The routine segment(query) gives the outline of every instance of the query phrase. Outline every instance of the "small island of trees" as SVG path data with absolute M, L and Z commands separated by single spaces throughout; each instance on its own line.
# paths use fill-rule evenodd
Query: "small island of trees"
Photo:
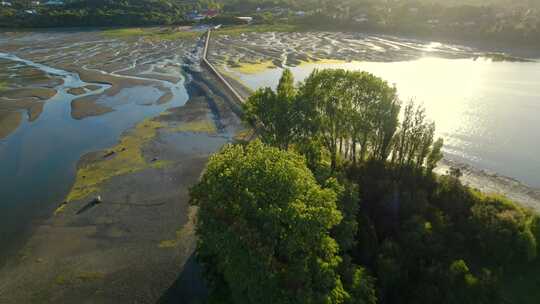
M 209 303 L 466 303 L 533 303 L 538 291 L 525 292 L 512 282 L 517 278 L 537 282 L 540 229 L 540 218 L 536 214 L 501 197 L 485 195 L 461 184 L 457 170 L 441 177 L 432 172 L 442 155 L 443 139 L 435 139 L 435 125 L 427 119 L 423 108 L 412 103 L 401 104 L 395 88 L 369 73 L 338 70 L 314 71 L 304 82 L 295 87 L 291 71 L 285 70 L 275 92 L 269 88 L 259 89 L 244 105 L 245 120 L 256 132 L 258 139 L 252 142 L 228 145 L 211 158 L 201 180 L 191 191 L 192 203 L 199 208 L 197 227 L 198 236 L 197 257 L 203 268 L 210 292 Z

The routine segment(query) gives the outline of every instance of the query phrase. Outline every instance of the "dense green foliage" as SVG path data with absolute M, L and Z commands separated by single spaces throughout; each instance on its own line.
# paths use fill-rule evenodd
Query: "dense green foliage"
M 174 24 L 185 22 L 185 14 L 203 6 L 197 2 L 187 2 L 171 0 L 126 0 L 122 1 L 110 0 L 82 0 L 80 1 L 66 1 L 65 5 L 58 6 L 54 5 L 49 6 L 44 2 L 38 6 L 30 4 L 30 1 L 13 2 L 13 7 L 0 7 L 0 26 L 12 27 L 17 26 L 36 26 L 41 27 L 64 26 L 80 26 L 141 25 Z M 26 10 L 35 10 L 34 14 L 27 13 Z
M 438 161 L 442 140 L 432 150 L 433 138 L 435 129 L 434 124 L 426 122 L 424 112 L 421 107 L 416 108 L 412 102 L 407 105 L 399 133 L 395 134 L 398 128 L 398 117 L 400 106 L 395 89 L 379 78 L 365 72 L 354 72 L 342 70 L 330 70 L 314 71 L 299 88 L 295 90 L 290 70 L 286 69 L 275 93 L 269 88 L 258 90 L 246 103 L 246 121 L 259 132 L 263 141 L 274 146 L 281 140 L 286 141 L 277 145 L 285 149 L 293 140 L 300 144 L 316 141 L 322 144 L 331 155 L 331 168 L 335 168 L 338 156 L 348 159 L 355 163 L 359 160 L 373 159 L 384 161 L 392 154 L 392 162 L 402 165 L 421 167 L 427 161 L 432 163 Z
M 285 72 L 276 93 L 267 88 L 256 92 L 246 105 L 246 122 L 252 125 L 266 145 L 256 142 L 249 145 L 229 146 L 212 159 L 202 181 L 193 191 L 194 202 L 201 207 L 198 231 L 200 238 L 198 253 L 211 283 L 213 299 L 245 303 L 259 303 L 269 299 L 275 303 L 506 303 L 538 303 L 538 294 L 526 292 L 519 285 L 531 287 L 538 283 L 540 240 L 540 219 L 538 215 L 501 197 L 484 195 L 461 184 L 458 169 L 442 177 L 431 172 L 442 156 L 442 140 L 434 140 L 434 124 L 428 121 L 422 108 L 408 102 L 403 108 L 403 113 L 398 120 L 400 106 L 395 90 L 380 79 L 367 73 L 332 70 L 315 72 L 296 87 L 289 71 Z M 320 278 L 321 264 L 305 263 L 325 256 L 326 281 Z M 300 299 L 292 286 L 318 290 L 317 297 L 309 290 Z M 310 206 L 333 216 L 313 216 Z M 300 279 L 300 286 L 281 279 L 288 276 Z M 282 261 L 280 272 L 271 267 L 273 261 Z M 290 246 L 284 255 L 281 243 Z M 302 194 L 311 191 L 318 194 L 313 196 Z
M 226 288 L 230 291 L 230 302 L 239 303 L 342 303 L 347 296 L 337 273 L 337 268 L 341 260 L 337 254 L 339 248 L 335 240 L 330 237 L 329 231 L 341 221 L 342 216 L 336 205 L 336 194 L 333 190 L 321 188 L 305 165 L 302 158 L 293 153 L 267 147 L 256 141 L 246 146 L 228 146 L 211 159 L 201 181 L 192 191 L 192 200 L 199 208 L 199 213 L 197 230 L 199 234 L 198 253 L 200 259 L 206 266 L 214 294 L 220 296 L 215 302 L 222 302 L 229 297 L 222 291 Z

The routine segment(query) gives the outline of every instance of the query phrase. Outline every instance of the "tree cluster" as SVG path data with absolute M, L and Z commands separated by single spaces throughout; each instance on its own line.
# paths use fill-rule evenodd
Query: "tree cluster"
M 291 72 L 286 70 L 275 92 L 268 88 L 257 91 L 245 105 L 245 119 L 260 136 L 255 142 L 227 146 L 211 159 L 201 181 L 192 191 L 192 202 L 199 207 L 197 232 L 199 236 L 197 254 L 209 283 L 211 303 L 473 303 L 502 303 L 519 297 L 513 282 L 521 270 L 532 276 L 520 279 L 534 282 L 539 262 L 540 216 L 501 197 L 484 195 L 461 184 L 457 169 L 442 177 L 431 172 L 442 157 L 442 140 L 434 140 L 434 124 L 428 121 L 422 108 L 408 102 L 401 111 L 395 88 L 371 74 L 338 70 L 316 71 L 296 87 Z
M 367 160 L 387 161 L 391 155 L 391 163 L 401 166 L 413 166 L 420 169 L 425 164 L 432 170 L 435 164 L 441 159 L 442 138 L 434 142 L 435 124 L 426 120 L 424 109 L 411 102 L 405 106 L 404 117 L 400 125 L 398 118 L 401 106 L 396 90 L 381 79 L 369 73 L 340 70 L 316 70 L 302 83 L 296 88 L 290 70 L 285 70 L 275 92 L 268 88 L 258 90 L 248 101 L 245 107 L 245 119 L 258 133 L 264 142 L 286 149 L 292 144 L 296 144 L 301 151 L 307 143 L 319 143 L 330 153 L 331 167 L 335 169 L 338 157 L 355 163 Z

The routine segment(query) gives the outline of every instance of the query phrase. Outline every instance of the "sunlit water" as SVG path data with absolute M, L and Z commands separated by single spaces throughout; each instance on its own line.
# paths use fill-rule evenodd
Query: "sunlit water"
M 103 115 L 76 120 L 71 117 L 71 101 L 82 96 L 101 93 L 110 86 L 83 82 L 76 74 L 28 61 L 9 54 L 0 53 L 0 58 L 11 60 L 40 69 L 48 73 L 63 78 L 64 83 L 56 88 L 58 92 L 54 97 L 46 102 L 42 113 L 36 121 L 30 122 L 25 120 L 18 129 L 0 142 L 0 244 L 4 246 L 17 238 L 30 219 L 41 214 L 48 217 L 51 207 L 61 202 L 73 183 L 77 162 L 85 153 L 113 146 L 124 131 L 146 118 L 158 115 L 168 108 L 182 105 L 187 101 L 188 97 L 183 80 L 177 83 L 162 82 L 162 85 L 169 87 L 174 96 L 169 103 L 160 105 L 153 104 L 163 93 L 154 87 L 142 86 L 123 89 L 120 93 L 113 97 L 101 97 L 98 101 L 112 107 L 114 111 Z M 102 89 L 80 96 L 69 95 L 67 89 L 89 85 L 99 85 Z
M 517 63 L 513 62 L 494 62 L 484 59 L 448 59 L 427 57 L 413 61 L 380 63 L 376 62 L 358 62 L 323 64 L 305 64 L 291 68 L 298 82 L 305 79 L 314 68 L 341 68 L 351 70 L 364 70 L 381 77 L 397 87 L 401 99 L 406 100 L 413 98 L 425 105 L 428 116 L 436 122 L 438 135 L 445 139 L 445 158 L 472 165 L 477 168 L 515 178 L 533 187 L 540 187 L 540 62 Z M 265 86 L 275 87 L 282 71 L 281 69 L 272 69 L 256 74 L 245 74 L 229 71 L 253 89 Z

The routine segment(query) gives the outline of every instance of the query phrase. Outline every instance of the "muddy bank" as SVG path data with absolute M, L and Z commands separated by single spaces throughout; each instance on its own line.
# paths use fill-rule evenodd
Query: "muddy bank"
M 22 121 L 22 114 L 19 112 L 4 111 L 0 111 L 0 139 L 7 137 L 10 133 L 17 129 L 20 124 Z
M 201 286 L 199 273 L 193 270 L 193 254 L 195 243 L 193 220 L 197 211 L 188 205 L 188 190 L 198 179 L 209 156 L 234 137 L 241 128 L 240 121 L 230 108 L 226 95 L 214 90 L 220 85 L 207 75 L 196 73 L 188 87 L 190 98 L 185 106 L 171 109 L 153 119 L 145 120 L 124 134 L 118 144 L 106 150 L 90 153 L 79 162 L 76 180 L 64 204 L 60 204 L 53 216 L 38 225 L 17 257 L 12 259 L 0 271 L 0 303 L 74 303 L 83 299 L 90 303 L 155 303 L 159 300 L 193 298 L 193 292 L 198 296 L 205 292 L 182 289 L 178 282 Z M 102 203 L 92 203 L 92 198 L 101 195 Z
M 86 92 L 85 88 L 71 88 L 67 90 L 67 94 L 68 93 L 72 95 L 81 95 L 85 93 L 86 93 Z
M 22 121 L 22 117 L 21 112 L 25 110 L 28 121 L 32 122 L 39 117 L 43 110 L 44 102 L 34 98 L 27 98 L 11 100 L 2 98 L 0 98 L 0 121 L 0 138 L 4 138 L 16 130 Z
M 463 175 L 460 179 L 463 183 L 484 193 L 497 194 L 503 195 L 510 199 L 524 206 L 535 210 L 535 211 L 540 213 L 540 189 L 536 189 L 528 186 L 512 178 L 483 170 L 464 164 L 445 159 L 446 160 L 441 161 L 435 171 L 439 174 L 446 174 L 451 167 L 459 168 Z
M 485 57 L 497 61 L 521 61 L 525 59 L 510 56 L 503 53 L 487 52 L 471 47 L 449 43 L 445 44 L 409 38 L 353 32 L 322 32 L 286 32 L 246 33 L 236 36 L 214 35 L 209 52 L 209 60 L 217 66 L 225 66 L 243 73 L 256 73 L 268 68 L 289 66 L 294 67 L 306 62 L 325 60 L 386 62 L 408 61 L 430 56 L 453 59 Z
M 85 97 L 73 100 L 71 103 L 71 116 L 75 119 L 79 120 L 88 117 L 93 116 L 97 116 L 113 111 L 111 107 L 97 103 L 96 100 L 97 99 L 94 95 L 90 97 Z
M 100 73 L 102 72 L 96 71 L 88 70 L 71 66 L 66 69 L 76 72 L 79 76 L 81 80 L 86 82 L 93 83 L 99 83 L 111 85 L 109 89 L 105 90 L 104 94 L 108 96 L 113 96 L 118 94 L 122 89 L 131 87 L 140 86 L 157 86 L 160 84 L 154 81 L 149 80 L 130 78 L 116 76 Z
M 27 120 L 31 122 L 36 120 L 43 111 L 44 102 L 54 97 L 57 93 L 55 87 L 63 83 L 62 79 L 56 76 L 50 75 L 42 71 L 32 67 L 20 65 L 15 62 L 3 59 L 0 59 L 0 113 L 0 138 L 4 138 L 16 130 L 23 120 L 21 112 L 25 111 Z

